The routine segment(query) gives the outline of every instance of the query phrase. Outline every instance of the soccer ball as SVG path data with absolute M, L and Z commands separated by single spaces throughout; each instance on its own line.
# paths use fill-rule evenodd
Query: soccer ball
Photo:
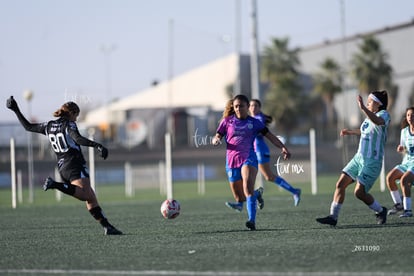
M 160 210 L 163 217 L 167 219 L 173 219 L 177 217 L 180 213 L 180 206 L 179 202 L 173 199 L 166 199 L 161 205 L 161 206 Z

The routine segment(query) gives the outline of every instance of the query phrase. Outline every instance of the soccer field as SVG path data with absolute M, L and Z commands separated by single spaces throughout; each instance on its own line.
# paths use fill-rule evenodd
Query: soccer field
M 160 205 L 163 198 L 155 191 L 138 191 L 134 199 L 124 199 L 122 186 L 99 188 L 98 193 L 103 209 L 112 223 L 126 234 L 121 236 L 104 236 L 102 229 L 86 211 L 83 203 L 66 196 L 58 204 L 54 199 L 54 192 L 36 191 L 38 195 L 34 204 L 24 204 L 13 210 L 7 205 L 9 190 L 0 190 L 0 213 L 1 220 L 0 243 L 0 275 L 286 275 L 362 275 L 407 275 L 413 271 L 414 255 L 412 238 L 414 218 L 403 219 L 390 216 L 386 225 L 376 225 L 374 213 L 354 197 L 350 186 L 337 228 L 316 224 L 315 217 L 328 215 L 334 182 L 319 195 L 311 195 L 305 187 L 301 203 L 298 207 L 293 207 L 292 196 L 270 184 L 266 184 L 265 199 L 265 209 L 257 211 L 257 231 L 248 231 L 244 226 L 247 216 L 245 208 L 241 214 L 229 209 L 223 203 L 232 199 L 227 183 L 208 184 L 206 195 L 202 196 L 190 191 L 196 185 L 182 184 L 176 186 L 175 197 L 181 202 L 181 215 L 173 220 L 165 220 L 160 213 Z M 387 207 L 392 205 L 389 192 L 373 191 L 374 196 Z

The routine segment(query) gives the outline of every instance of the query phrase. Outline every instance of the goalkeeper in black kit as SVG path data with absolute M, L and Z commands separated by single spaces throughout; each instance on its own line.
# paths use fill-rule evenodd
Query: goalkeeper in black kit
M 11 109 L 16 115 L 23 127 L 28 131 L 46 135 L 57 157 L 57 161 L 58 170 L 64 183 L 54 181 L 52 178 L 48 177 L 45 181 L 43 188 L 46 191 L 50 189 L 56 189 L 66 194 L 86 202 L 86 206 L 91 215 L 103 226 L 105 235 L 120 235 L 123 233 L 109 223 L 102 210 L 99 204 L 95 193 L 90 184 L 89 175 L 85 160 L 81 150 L 81 146 L 94 147 L 103 159 L 108 158 L 108 150 L 103 146 L 82 136 L 79 132 L 76 123 L 80 110 L 77 104 L 73 102 L 68 102 L 64 104 L 57 110 L 52 115 L 58 119 L 42 123 L 32 123 L 27 120 L 21 112 L 15 99 L 11 96 L 7 101 L 7 108 Z

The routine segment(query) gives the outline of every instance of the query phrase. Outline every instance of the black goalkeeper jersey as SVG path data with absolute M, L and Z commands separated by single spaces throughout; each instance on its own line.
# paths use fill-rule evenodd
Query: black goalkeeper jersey
M 78 129 L 76 123 L 63 118 L 58 119 L 43 123 L 37 124 L 26 124 L 23 121 L 22 123 L 26 130 L 33 132 L 39 133 L 43 134 L 47 136 L 52 148 L 56 155 L 59 162 L 73 158 L 77 158 L 81 159 L 84 164 L 85 160 L 82 154 L 81 147 L 79 146 L 85 146 L 94 147 L 98 145 L 97 143 L 88 139 L 84 137 L 80 134 Z

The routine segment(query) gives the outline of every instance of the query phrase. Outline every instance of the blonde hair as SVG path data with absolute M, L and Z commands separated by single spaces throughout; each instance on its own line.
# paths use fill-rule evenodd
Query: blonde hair
M 235 114 L 235 112 L 233 106 L 233 99 L 229 100 L 228 100 L 226 104 L 225 109 L 224 109 L 222 118 L 225 118 Z
M 75 102 L 70 102 L 72 101 L 64 103 L 58 110 L 56 110 L 53 114 L 53 116 L 56 117 L 62 117 L 67 118 L 74 114 L 79 114 L 80 112 L 80 110 L 78 106 Z

